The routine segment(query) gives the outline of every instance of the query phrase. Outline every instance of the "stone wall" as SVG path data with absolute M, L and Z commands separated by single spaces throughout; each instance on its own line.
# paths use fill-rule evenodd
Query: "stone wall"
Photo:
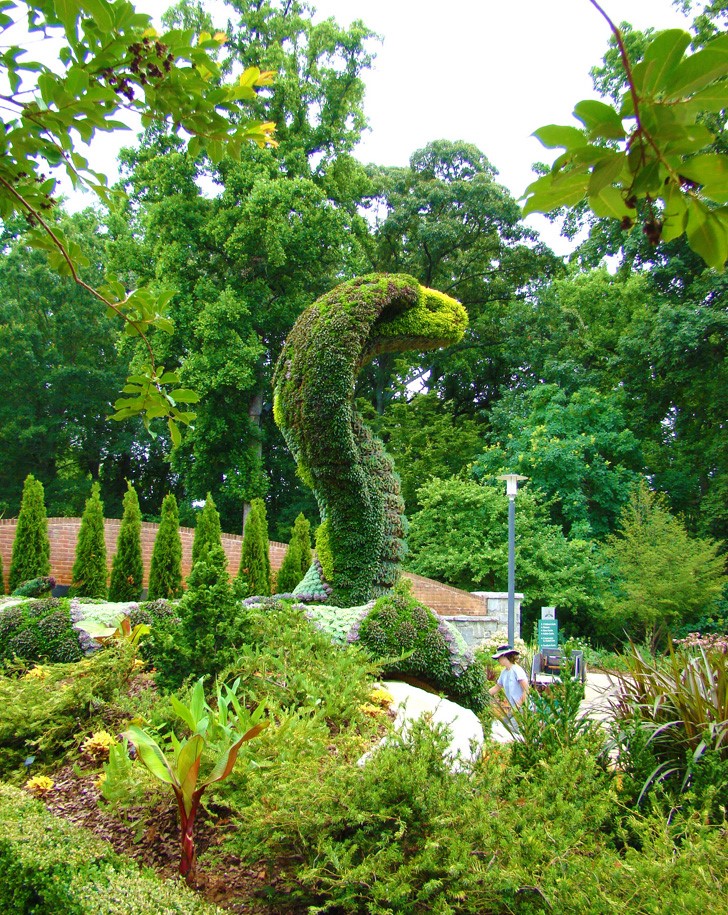
M 442 612 L 442 616 L 459 630 L 469 647 L 476 648 L 484 641 L 490 640 L 497 632 L 507 633 L 508 625 L 508 592 L 471 592 L 469 596 L 479 609 L 475 612 L 459 613 L 454 614 Z M 515 637 L 519 639 L 521 631 L 521 606 L 523 593 L 516 593 L 514 605 L 515 615 Z

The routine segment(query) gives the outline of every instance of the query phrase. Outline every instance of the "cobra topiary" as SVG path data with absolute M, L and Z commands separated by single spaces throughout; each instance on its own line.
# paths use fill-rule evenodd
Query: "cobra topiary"
M 354 406 L 355 379 L 363 366 L 380 353 L 436 349 L 460 341 L 467 325 L 467 314 L 460 303 L 444 294 L 425 288 L 409 275 L 371 274 L 342 284 L 318 300 L 300 316 L 286 340 L 274 374 L 274 416 L 297 463 L 298 476 L 314 490 L 322 520 L 316 536 L 316 547 L 329 602 L 344 607 L 363 603 L 388 591 L 394 585 L 405 550 L 404 506 L 392 460 L 364 424 Z

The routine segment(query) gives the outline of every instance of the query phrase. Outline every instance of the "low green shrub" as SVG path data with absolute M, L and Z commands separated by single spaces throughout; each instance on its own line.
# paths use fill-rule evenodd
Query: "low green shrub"
M 346 639 L 351 643 L 359 641 L 377 659 L 386 661 L 383 666 L 384 676 L 407 675 L 420 679 L 442 691 L 450 698 L 478 713 L 484 708 L 486 701 L 486 677 L 482 665 L 474 660 L 459 632 L 439 617 L 434 611 L 418 602 L 408 591 L 406 585 L 398 586 L 393 593 L 379 598 L 374 605 L 352 629 Z
M 38 662 L 65 663 L 79 660 L 83 655 L 78 634 L 74 629 L 68 599 L 47 598 L 42 600 L 31 600 L 16 604 L 0 611 L 0 660 L 17 658 L 26 662 Z
M 83 736 L 97 724 L 101 730 L 108 704 L 126 684 L 133 668 L 133 652 L 122 644 L 117 644 L 76 663 L 50 665 L 41 669 L 40 676 L 0 676 L 0 778 L 15 782 L 25 776 L 23 762 L 28 757 L 35 757 L 33 773 L 44 772 L 57 765 L 76 748 Z
M 511 749 L 493 744 L 471 771 L 451 772 L 443 757 L 448 740 L 445 730 L 420 721 L 405 735 L 394 736 L 361 767 L 352 766 L 337 737 L 319 758 L 308 752 L 297 721 L 292 752 L 279 740 L 279 755 L 239 794 L 238 823 L 226 839 L 226 849 L 240 856 L 242 865 L 275 868 L 281 895 L 270 899 L 282 909 L 295 905 L 312 913 L 367 915 L 484 915 L 549 911 L 593 915 L 609 915 L 618 910 L 657 914 L 666 911 L 698 913 L 703 906 L 713 907 L 726 873 L 728 854 L 722 832 L 692 819 L 667 826 L 664 817 L 638 817 L 619 806 L 614 777 L 603 769 L 584 740 L 525 771 L 511 762 Z
M 55 578 L 48 576 L 44 576 L 39 578 L 35 578 L 28 581 L 24 582 L 13 590 L 12 596 L 19 596 L 36 598 L 49 596 L 55 586 Z
M 222 911 L 198 899 L 181 883 L 159 880 L 150 872 L 140 872 L 136 866 L 115 854 L 110 845 L 51 815 L 42 804 L 21 791 L 6 785 L 0 785 L 0 868 L 4 877 L 0 883 L 0 908 L 9 915 L 26 915 L 30 913 L 62 913 L 66 915 L 214 915 Z
M 226 572 L 227 561 L 221 546 L 210 546 L 203 559 L 196 562 L 189 577 L 187 590 L 177 605 L 178 625 L 172 615 L 163 617 L 158 604 L 151 612 L 158 618 L 144 644 L 144 656 L 152 661 L 157 671 L 156 682 L 164 690 L 177 690 L 187 678 L 203 676 L 213 678 L 234 659 L 235 653 L 243 638 L 241 631 L 242 608 L 235 585 L 231 585 Z
M 583 746 L 606 768 L 606 737 L 599 723 L 592 718 L 580 715 L 580 708 L 585 692 L 584 686 L 580 681 L 571 679 L 568 661 L 562 673 L 562 679 L 553 683 L 541 693 L 534 689 L 529 692 L 528 701 L 522 708 L 514 711 L 514 720 L 518 729 L 518 738 L 512 746 L 512 760 L 525 771 L 542 762 L 549 763 L 570 747 Z
M 265 604 L 246 607 L 243 622 L 244 642 L 239 646 L 236 659 L 225 672 L 226 679 L 242 676 L 242 688 L 251 703 L 267 702 L 284 714 L 302 711 L 314 711 L 338 730 L 361 717 L 357 710 L 367 699 L 378 668 L 365 653 L 354 648 L 342 650 L 308 621 L 303 611 L 284 602 L 268 599 Z

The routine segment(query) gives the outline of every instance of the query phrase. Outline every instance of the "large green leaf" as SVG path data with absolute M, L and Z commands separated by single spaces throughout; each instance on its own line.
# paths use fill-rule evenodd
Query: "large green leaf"
M 607 217 L 621 219 L 625 217 L 634 215 L 634 209 L 628 208 L 621 193 L 616 187 L 609 186 L 604 188 L 597 195 L 590 195 L 588 199 L 590 207 L 595 214 L 600 217 Z
M 246 742 L 254 738 L 268 726 L 270 722 L 267 720 L 259 723 L 249 730 L 241 737 L 226 751 L 221 756 L 213 770 L 203 784 L 206 786 L 215 782 L 223 780 L 228 776 L 234 767 L 242 743 Z
M 728 75 L 728 35 L 723 34 L 709 43 L 706 47 L 687 58 L 676 69 L 665 87 L 665 95 L 668 100 L 673 100 L 686 97 L 709 85 L 719 78 Z
M 594 166 L 589 180 L 588 189 L 589 196 L 599 194 L 604 188 L 614 184 L 625 169 L 625 157 L 620 154 L 615 154 L 610 156 L 605 157 Z
M 555 148 L 562 147 L 568 150 L 577 147 L 586 145 L 587 138 L 583 130 L 570 126 L 547 125 L 535 131 L 533 135 L 547 148 Z
M 55 6 L 57 14 L 69 38 L 75 37 L 76 29 L 76 24 L 80 11 L 79 5 L 77 0 L 55 0 Z
M 697 112 L 702 111 L 718 112 L 728 108 L 728 81 L 722 81 L 713 84 L 702 90 L 694 94 L 691 98 L 690 103 L 691 109 Z
M 548 180 L 542 184 L 535 182 L 527 189 L 527 193 L 538 184 L 538 188 L 527 197 L 523 210 L 524 217 L 532 212 L 550 212 L 563 206 L 569 206 L 579 202 L 585 196 L 590 176 L 587 171 L 577 173 L 557 176 L 549 175 L 544 177 Z
M 672 79 L 673 72 L 680 62 L 691 41 L 690 35 L 685 30 L 673 29 L 658 33 L 647 47 L 644 53 L 642 62 L 643 68 L 640 81 L 638 81 L 637 67 L 634 74 L 636 86 L 640 95 L 650 95 L 663 91 Z
M 186 811 L 189 816 L 191 797 L 196 788 L 199 775 L 200 762 L 205 743 L 202 735 L 196 734 L 184 743 L 179 753 L 177 764 L 177 779 L 182 793 Z
M 600 137 L 610 139 L 621 139 L 625 137 L 625 131 L 620 116 L 613 107 L 597 100 L 587 100 L 578 102 L 574 109 L 574 114 L 585 126 L 589 132 L 590 138 Z
M 132 725 L 121 735 L 133 743 L 136 748 L 140 758 L 144 764 L 154 776 L 165 783 L 172 785 L 177 785 L 174 774 L 163 752 L 154 740 L 144 731 L 136 725 Z
M 692 197 L 689 202 L 689 209 L 687 229 L 688 242 L 692 250 L 699 254 L 708 265 L 722 273 L 725 268 L 726 260 L 728 260 L 728 232 L 718 215 L 708 210 Z
M 191 732 L 195 733 L 197 722 L 190 711 L 191 710 L 175 696 L 171 694 L 170 699 L 170 703 L 174 712 L 185 724 L 189 728 Z
M 661 239 L 666 242 L 673 240 L 684 233 L 687 220 L 688 206 L 686 197 L 676 185 L 671 184 L 664 199 L 665 206 L 663 214 L 663 225 Z
M 200 677 L 196 682 L 191 695 L 189 708 L 191 717 L 194 722 L 193 730 L 200 730 L 200 725 L 207 720 L 206 714 L 207 707 L 204 694 L 204 678 Z
M 728 186 L 728 155 L 712 153 L 708 153 L 696 156 L 680 166 L 681 175 L 701 185 L 710 185 L 714 184 Z
M 107 0 L 79 0 L 79 4 L 84 10 L 88 12 L 102 31 L 111 31 L 114 25 L 114 18 L 112 9 Z

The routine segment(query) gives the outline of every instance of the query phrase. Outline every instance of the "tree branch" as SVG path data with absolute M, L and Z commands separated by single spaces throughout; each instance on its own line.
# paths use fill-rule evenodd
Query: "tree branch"
M 36 222 L 41 226 L 65 260 L 73 280 L 78 285 L 117 314 L 124 322 L 135 328 L 145 345 L 149 354 L 151 370 L 154 371 L 155 362 L 152 347 L 147 337 L 140 329 L 137 323 L 125 314 L 122 309 L 128 301 L 128 296 L 118 303 L 114 303 L 107 299 L 99 292 L 80 278 L 75 265 L 64 244 L 49 225 L 35 208 L 0 174 L 0 182 L 30 215 L 31 221 Z

